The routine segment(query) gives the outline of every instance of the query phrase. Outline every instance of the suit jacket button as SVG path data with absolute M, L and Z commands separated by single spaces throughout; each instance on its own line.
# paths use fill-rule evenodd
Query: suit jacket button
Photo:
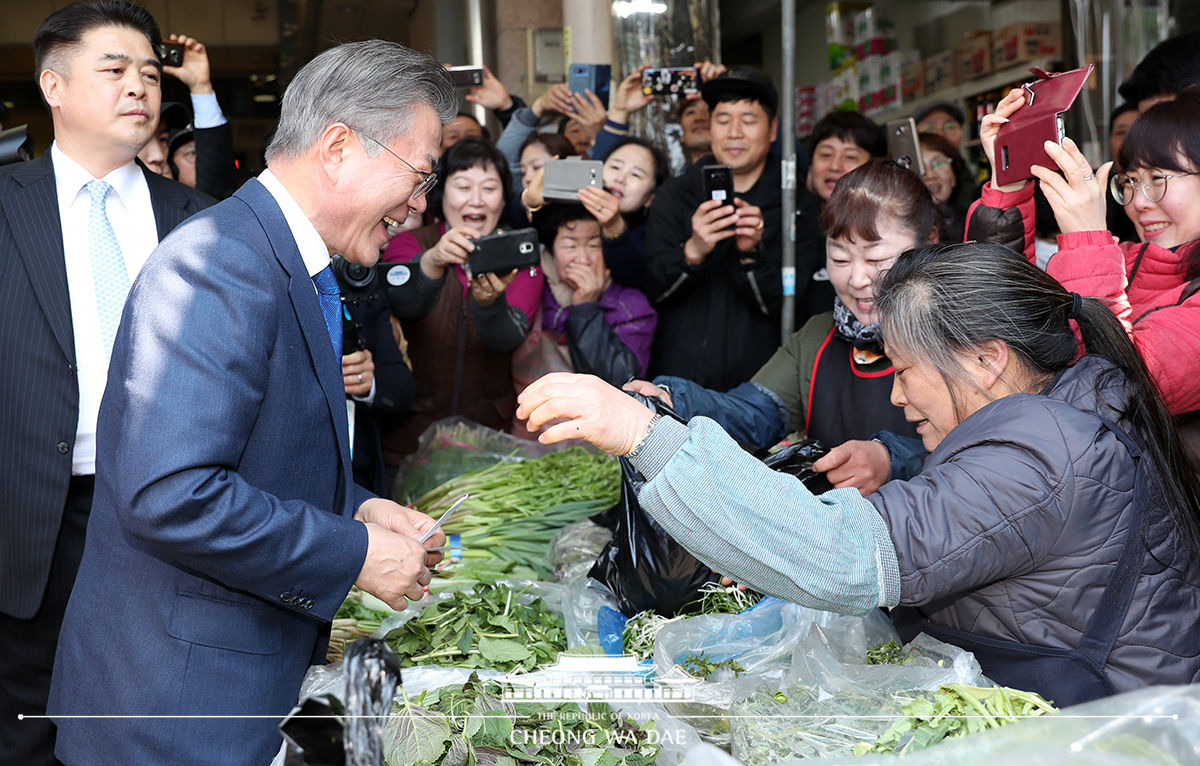
M 290 603 L 295 598 L 291 592 L 285 592 L 279 595 L 280 600 L 286 603 Z
M 69 452 L 70 448 L 69 444 L 65 441 L 60 441 L 57 445 L 57 449 L 59 453 L 65 455 Z
M 304 601 L 304 610 L 311 610 L 314 605 L 314 599 L 309 598 Z

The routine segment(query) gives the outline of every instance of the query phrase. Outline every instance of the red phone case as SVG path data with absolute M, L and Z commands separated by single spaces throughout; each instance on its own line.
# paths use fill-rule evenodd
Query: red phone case
M 995 144 L 995 165 L 993 169 L 994 183 L 999 186 L 1033 178 L 1030 168 L 1034 164 L 1052 168 L 1058 167 L 1045 151 L 1044 142 L 1048 140 L 1058 142 L 1058 117 L 1069 109 L 1078 96 L 1094 68 L 1091 64 L 1081 68 L 1060 73 L 1049 73 L 1037 67 L 1029 68 L 1039 79 L 1022 86 L 1026 92 L 1027 104 L 1012 116 L 1009 122 L 1000 127 Z

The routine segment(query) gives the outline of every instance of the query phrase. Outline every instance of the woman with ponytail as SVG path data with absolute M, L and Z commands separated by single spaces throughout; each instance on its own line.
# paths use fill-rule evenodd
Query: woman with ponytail
M 921 631 L 974 652 L 987 676 L 1001 684 L 1035 690 L 1065 706 L 1148 685 L 1193 683 L 1200 679 L 1200 634 L 1190 628 L 1200 610 L 1200 496 L 1173 424 L 1144 363 L 1116 317 L 1099 301 L 1070 292 L 1015 252 L 998 245 L 968 243 L 903 253 L 879 284 L 876 299 L 885 345 L 896 372 L 892 396 L 931 452 L 920 474 L 908 481 L 890 481 L 865 499 L 852 489 L 836 489 L 815 498 L 796 478 L 771 471 L 742 451 L 724 431 L 702 416 L 686 424 L 656 417 L 631 397 L 590 377 L 547 375 L 522 392 L 518 412 L 545 443 L 580 437 L 613 454 L 625 455 L 647 481 L 637 496 L 641 505 L 668 533 L 708 565 L 753 588 L 815 608 L 860 614 L 885 606 L 906 640 Z M 1089 352 L 1077 359 L 1077 327 Z

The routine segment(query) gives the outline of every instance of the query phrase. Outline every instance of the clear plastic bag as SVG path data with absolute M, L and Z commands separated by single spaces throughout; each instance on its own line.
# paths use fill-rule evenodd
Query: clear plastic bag
M 1031 718 L 999 728 L 944 742 L 906 757 L 878 754 L 804 761 L 814 766 L 851 763 L 857 766 L 887 766 L 917 763 L 930 766 L 1074 766 L 1101 764 L 1108 766 L 1181 766 L 1200 762 L 1200 683 L 1187 686 L 1166 686 L 1150 687 L 1066 708 L 1059 713 Z
M 413 501 L 449 480 L 468 472 L 484 468 L 506 459 L 526 459 L 540 457 L 558 448 L 517 438 L 458 416 L 434 421 L 419 438 L 417 451 L 406 457 L 400 466 L 392 494 L 393 499 L 402 503 Z
M 699 615 L 668 624 L 660 630 L 655 641 L 654 664 L 659 678 L 682 672 L 674 668 L 685 664 L 689 657 L 702 658 L 711 663 L 735 662 L 741 671 L 727 667 L 714 671 L 702 682 L 689 686 L 689 700 L 664 704 L 667 711 L 696 727 L 707 742 L 728 746 L 731 732 L 729 714 L 738 687 L 749 682 L 776 687 L 782 685 L 795 646 L 813 623 L 827 624 L 836 619 L 837 615 L 810 609 L 769 596 L 741 614 Z
M 839 616 L 823 624 L 813 624 L 795 644 L 782 686 L 752 678 L 743 681 L 735 691 L 731 748 L 733 755 L 748 766 L 760 766 L 798 758 L 849 757 L 855 744 L 872 743 L 902 714 L 901 705 L 923 692 L 932 692 L 944 684 L 955 682 L 971 685 L 989 685 L 972 654 L 922 634 L 903 649 L 909 652 L 903 664 L 866 665 L 865 658 L 869 647 L 898 637 L 888 618 L 876 609 L 864 617 Z
M 549 545 L 547 556 L 554 569 L 555 578 L 561 582 L 572 582 L 585 578 L 601 552 L 612 538 L 612 530 L 596 524 L 587 518 L 565 526 L 554 538 Z
M 569 649 L 587 645 L 596 646 L 604 645 L 599 631 L 599 616 L 601 608 L 617 609 L 615 596 L 607 586 L 589 577 L 566 584 L 564 604 L 564 621 Z

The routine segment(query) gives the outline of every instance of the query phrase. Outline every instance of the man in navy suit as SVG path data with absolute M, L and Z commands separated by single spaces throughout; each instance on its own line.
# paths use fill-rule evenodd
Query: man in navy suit
M 54 729 L 44 715 L 59 628 L 79 563 L 92 496 L 97 413 L 110 364 L 100 314 L 106 311 L 106 327 L 114 332 L 128 286 L 159 241 L 175 226 L 214 201 L 147 170 L 133 159 L 152 134 L 159 117 L 161 68 L 153 45 L 160 38 L 154 20 L 144 9 L 128 3 L 68 4 L 42 22 L 33 41 L 38 82 L 52 117 L 55 140 L 50 150 L 33 161 L 0 169 L 0 352 L 7 362 L 0 374 L 0 618 L 0 763 L 54 764 Z M 126 278 L 108 280 L 95 267 L 101 241 L 93 237 L 93 211 L 115 258 L 111 263 Z
M 341 356 L 341 316 L 330 261 L 333 252 L 362 265 L 372 265 L 396 224 L 424 208 L 443 124 L 456 113 L 452 82 L 438 61 L 397 44 L 377 40 L 342 45 L 319 54 L 296 75 L 283 97 L 279 126 L 267 151 L 268 169 L 224 201 L 190 219 L 165 238 L 132 287 L 112 354 L 111 374 L 99 415 L 95 498 L 83 558 L 61 631 L 48 708 L 59 727 L 57 756 L 66 763 L 267 764 L 281 747 L 278 723 L 294 704 L 308 665 L 323 662 L 330 621 L 353 584 L 398 608 L 420 595 L 439 556 L 416 541 L 433 519 L 366 492 L 352 481 Z M 439 547 L 446 537 L 438 531 L 424 546 Z

